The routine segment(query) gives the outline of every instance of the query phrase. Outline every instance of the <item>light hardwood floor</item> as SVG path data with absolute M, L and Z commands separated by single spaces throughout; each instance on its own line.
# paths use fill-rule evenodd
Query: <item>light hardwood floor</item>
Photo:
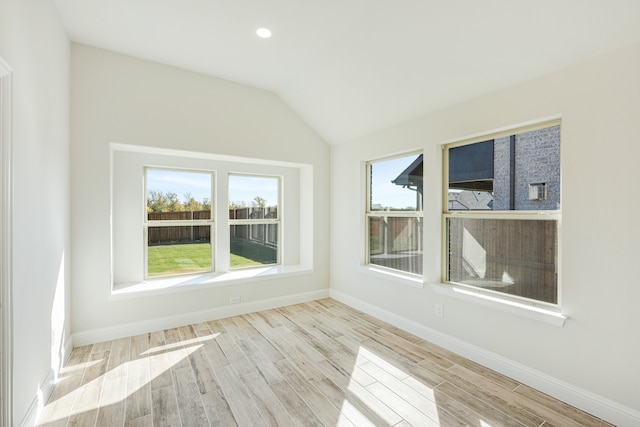
M 564 426 L 606 426 L 605 422 L 468 360 L 333 300 L 326 299 L 318 301 L 130 337 L 74 349 L 65 367 L 39 422 L 40 426 L 265 426 Z

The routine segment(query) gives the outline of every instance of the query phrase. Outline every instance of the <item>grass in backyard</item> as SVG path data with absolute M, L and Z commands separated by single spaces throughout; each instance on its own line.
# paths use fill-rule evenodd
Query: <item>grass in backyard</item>
M 277 264 L 277 252 L 275 248 L 271 248 L 263 245 L 251 242 L 245 239 L 236 238 L 232 238 L 230 247 L 231 253 L 231 258 L 230 263 L 232 268 L 244 267 L 260 265 L 273 264 Z
M 211 245 L 208 243 L 197 243 L 193 244 L 161 245 L 148 247 L 148 273 L 149 277 L 162 275 L 209 271 L 211 268 Z
M 160 245 L 148 247 L 148 277 L 188 273 L 205 272 L 211 270 L 211 245 L 207 243 L 197 243 L 193 244 Z M 275 264 L 277 260 L 277 254 L 275 249 L 270 248 L 239 239 L 233 239 L 231 243 L 230 264 L 231 268 L 255 266 L 267 264 Z

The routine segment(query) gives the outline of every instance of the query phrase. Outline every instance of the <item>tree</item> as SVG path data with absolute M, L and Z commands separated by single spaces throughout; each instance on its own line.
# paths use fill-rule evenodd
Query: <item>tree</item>
M 195 198 L 191 196 L 191 193 L 185 193 L 184 196 L 183 210 L 192 212 L 197 211 L 203 210 L 202 208 L 202 204 L 195 199 Z
M 172 192 L 168 192 L 166 196 L 167 198 L 167 202 L 168 206 L 167 207 L 169 212 L 176 212 L 181 210 L 181 205 L 178 198 L 177 194 Z
M 255 207 L 263 208 L 266 207 L 266 203 L 267 201 L 263 198 L 259 196 L 256 196 L 252 201 L 252 206 Z
M 184 210 L 183 206 L 180 202 L 176 193 L 170 192 L 165 193 L 161 191 L 150 190 L 147 197 L 147 212 L 175 212 Z
M 229 204 L 229 209 L 239 209 L 244 208 L 246 207 L 246 203 L 243 201 L 230 201 Z
M 147 199 L 147 212 L 165 212 L 169 211 L 169 200 L 168 195 L 166 195 L 161 191 L 150 190 Z

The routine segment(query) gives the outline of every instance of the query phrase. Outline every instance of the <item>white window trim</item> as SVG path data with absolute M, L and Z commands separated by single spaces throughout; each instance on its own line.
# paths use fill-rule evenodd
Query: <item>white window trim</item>
M 227 232 L 230 233 L 230 226 L 235 225 L 244 225 L 277 224 L 278 226 L 278 230 L 277 259 L 275 264 L 270 264 L 270 266 L 278 266 L 282 264 L 282 215 L 282 188 L 284 177 L 277 175 L 267 175 L 243 173 L 229 173 L 229 177 L 234 176 L 238 176 L 277 179 L 277 199 L 278 197 L 276 209 L 277 218 L 265 219 L 229 219 L 228 221 L 229 227 Z M 233 268 L 229 265 L 229 270 L 232 271 L 249 268 L 259 268 L 254 266 L 237 267 Z
M 485 306 L 494 309 L 555 326 L 562 327 L 568 318 L 560 312 L 546 307 L 542 305 L 538 306 L 530 304 L 526 304 L 501 297 L 494 296 L 483 293 L 469 287 L 464 287 L 449 283 L 437 283 L 430 286 L 436 293 L 468 302 Z
M 422 289 L 424 286 L 424 280 L 422 275 L 416 275 L 398 270 L 387 268 L 373 264 L 366 264 L 361 266 L 361 271 L 367 274 L 392 281 L 401 284 Z
M 236 269 L 221 273 L 205 273 L 164 276 L 129 284 L 114 284 L 111 294 L 110 299 L 115 300 L 183 292 L 237 285 L 241 284 L 278 278 L 308 275 L 315 271 L 310 266 L 298 264 L 287 266 L 271 266 Z
M 110 197 L 112 214 L 111 219 L 112 240 L 111 257 L 111 298 L 117 299 L 186 291 L 233 285 L 244 283 L 312 273 L 314 253 L 313 242 L 314 231 L 313 222 L 314 215 L 313 208 L 313 166 L 309 164 L 266 160 L 160 148 L 117 143 L 110 143 L 111 173 L 111 186 Z M 233 173 L 248 175 L 258 171 L 257 175 L 270 176 L 283 176 L 276 170 L 284 168 L 295 172 L 296 178 L 286 189 L 281 185 L 281 193 L 286 193 L 295 200 L 287 205 L 294 213 L 292 218 L 288 216 L 288 236 L 292 240 L 288 246 L 288 258 L 283 255 L 281 259 L 285 264 L 228 270 L 228 255 L 216 253 L 215 262 L 219 269 L 215 272 L 156 277 L 149 279 L 115 280 L 117 268 L 114 264 L 114 242 L 117 232 L 114 228 L 115 172 L 114 160 L 117 153 L 130 153 L 134 156 L 167 156 L 167 158 L 183 158 L 196 163 L 209 161 L 241 164 L 243 169 L 233 169 Z M 172 168 L 198 170 L 216 170 L 216 185 L 215 190 L 218 201 L 212 201 L 216 221 L 216 244 L 228 246 L 228 205 L 224 204 L 228 195 L 228 182 L 226 177 L 231 170 L 219 171 L 215 168 L 151 163 L 153 168 Z M 219 220 L 225 213 L 219 209 L 226 209 L 227 222 Z M 226 227 L 226 236 L 220 234 L 221 227 Z M 138 221 L 141 230 L 138 235 L 142 235 L 142 224 Z M 219 206 L 221 199 L 224 207 Z M 281 236 L 287 231 L 282 229 Z M 282 212 L 282 218 L 288 213 Z
M 401 284 L 418 288 L 424 288 L 424 274 L 422 275 L 411 273 L 370 263 L 370 247 L 369 218 L 374 217 L 398 217 L 419 218 L 424 223 L 424 209 L 413 211 L 372 211 L 370 206 L 371 182 L 370 165 L 379 162 L 408 156 L 424 154 L 422 150 L 411 150 L 406 152 L 362 162 L 362 172 L 365 176 L 363 193 L 364 197 L 362 204 L 364 207 L 364 215 L 360 216 L 364 219 L 363 229 L 364 245 L 363 258 L 360 267 L 361 271 L 371 275 L 390 280 Z M 421 240 L 424 249 L 424 231 Z M 424 257 L 423 259 L 423 272 L 424 270 Z
M 535 122 L 529 122 L 520 126 L 505 128 L 492 132 L 480 134 L 447 143 L 442 145 L 442 197 L 441 250 L 441 283 L 431 285 L 434 291 L 441 294 L 508 312 L 557 326 L 563 326 L 567 318 L 562 314 L 561 287 L 561 211 L 448 211 L 448 149 L 515 134 L 561 125 L 561 118 L 554 117 Z M 447 274 L 448 268 L 447 253 L 448 249 L 446 220 L 453 217 L 509 219 L 547 219 L 557 221 L 558 231 L 558 261 L 557 305 L 521 297 L 485 290 L 475 287 L 448 281 Z

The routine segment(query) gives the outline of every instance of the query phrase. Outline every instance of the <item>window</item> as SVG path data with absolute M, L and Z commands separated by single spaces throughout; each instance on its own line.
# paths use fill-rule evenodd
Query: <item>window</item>
M 251 176 L 247 175 L 229 175 L 229 221 L 230 243 L 230 268 L 236 268 L 275 264 L 279 263 L 279 249 L 280 211 L 279 207 L 280 177 Z
M 443 207 L 444 249 L 444 282 L 472 288 L 477 291 L 533 304 L 559 305 L 558 276 L 560 201 L 560 122 L 548 123 L 445 146 L 444 155 L 445 182 Z
M 145 168 L 146 208 L 144 224 L 146 260 L 145 276 L 148 278 L 160 276 L 213 271 L 212 241 L 213 231 L 212 204 L 213 172 L 206 172 Z
M 314 171 L 312 165 L 193 152 L 111 143 L 111 248 L 112 294 L 126 297 L 143 292 L 178 292 L 187 288 L 225 286 L 287 275 L 307 274 L 313 270 L 314 256 Z
M 368 264 L 421 276 L 423 263 L 422 232 L 423 164 L 422 154 L 411 154 L 367 163 L 367 206 L 366 211 L 367 243 L 366 260 Z

